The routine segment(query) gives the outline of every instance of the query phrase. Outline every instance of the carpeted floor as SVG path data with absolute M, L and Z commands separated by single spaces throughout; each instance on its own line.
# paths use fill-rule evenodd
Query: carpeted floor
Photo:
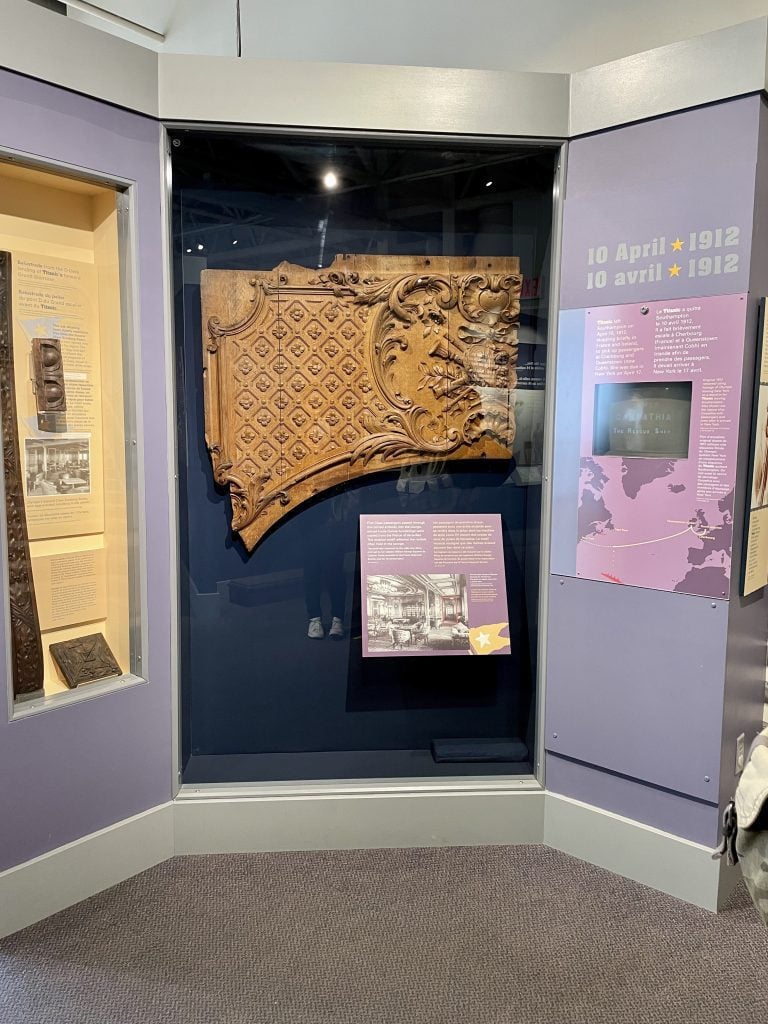
M 763 1020 L 768 999 L 768 936 L 742 887 L 722 914 L 715 916 L 540 846 L 263 854 L 177 858 L 0 942 L 0 1020 L 5 1024 L 392 1024 L 725 1024 Z

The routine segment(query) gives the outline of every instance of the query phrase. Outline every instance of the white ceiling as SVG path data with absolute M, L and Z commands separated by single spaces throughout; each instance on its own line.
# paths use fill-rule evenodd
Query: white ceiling
M 242 53 L 246 58 L 435 66 L 499 70 L 571 72 L 768 14 L 768 0 L 674 0 L 643 0 L 535 0 L 394 0 L 355 2 L 342 0 L 241 0 Z M 165 52 L 235 55 L 237 0 L 87 0 L 72 0 L 80 9 L 70 9 L 72 17 Z M 143 36 L 118 23 L 81 12 L 88 6 L 131 20 L 164 37 Z

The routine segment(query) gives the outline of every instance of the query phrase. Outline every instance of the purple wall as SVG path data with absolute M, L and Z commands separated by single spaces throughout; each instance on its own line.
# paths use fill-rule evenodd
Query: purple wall
M 547 788 L 551 791 L 612 812 L 672 834 L 682 835 L 692 841 L 713 847 L 718 843 L 719 816 L 712 804 L 682 796 L 670 790 L 640 782 L 617 773 L 600 770 L 588 765 L 560 757 L 550 752 L 547 758 Z
M 754 355 L 757 295 L 749 294 L 741 408 L 730 601 L 709 599 L 576 578 L 576 528 L 585 308 L 621 303 L 743 292 L 756 285 L 750 270 L 758 246 L 768 241 L 760 217 L 753 223 L 757 163 L 768 162 L 768 142 L 760 136 L 761 99 L 753 96 L 587 137 L 570 144 L 565 207 L 560 327 L 558 349 L 546 720 L 547 788 L 700 842 L 715 844 L 721 803 L 734 789 L 735 738 L 742 729 L 749 735 L 758 729 L 766 646 L 766 600 L 760 595 L 744 602 L 739 596 L 743 512 Z M 690 240 L 690 233 L 718 227 L 738 227 L 738 270 L 726 276 L 690 277 L 687 251 L 678 277 L 667 274 L 671 239 Z M 621 243 L 636 244 L 667 237 L 661 280 L 630 282 L 617 277 L 631 265 L 618 258 Z M 588 273 L 605 267 L 606 284 L 598 289 Z M 608 258 L 601 264 L 589 261 L 603 244 Z M 768 192 L 763 185 L 762 218 L 768 220 Z M 759 288 L 768 289 L 768 264 Z M 639 268 L 656 260 L 640 259 L 633 266 Z
M 569 144 L 561 280 L 561 309 L 571 309 L 677 297 L 741 293 L 747 290 L 757 151 L 757 126 L 760 98 L 756 96 L 681 113 L 583 138 Z M 737 272 L 688 277 L 689 232 L 732 226 L 739 230 L 738 244 L 723 250 L 739 255 Z M 641 244 L 664 238 L 667 243 L 663 254 L 619 260 L 619 245 Z M 651 284 L 638 280 L 615 284 L 615 273 L 639 270 L 662 260 L 662 280 Z M 600 289 L 587 275 L 602 268 L 607 271 L 607 284 Z M 681 274 L 672 277 L 666 270 L 674 258 L 682 264 Z M 607 248 L 607 261 L 601 264 L 594 258 L 600 245 Z M 670 245 L 677 237 L 685 243 L 682 252 L 675 253 Z
M 147 683 L 8 723 L 4 694 L 0 720 L 0 870 L 15 865 L 171 798 L 171 603 L 167 413 L 164 317 L 160 141 L 160 127 L 152 120 L 17 75 L 0 71 L 0 147 L 134 181 L 140 317 L 135 338 L 140 348 L 145 503 L 140 512 L 146 524 L 147 651 Z M 0 616 L 0 642 L 7 645 L 7 621 Z

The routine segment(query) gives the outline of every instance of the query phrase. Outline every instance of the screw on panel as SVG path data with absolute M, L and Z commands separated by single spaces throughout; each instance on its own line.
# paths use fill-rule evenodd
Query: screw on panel
M 557 732 L 553 732 L 552 736 L 553 736 L 554 739 L 558 738 L 558 734 Z
M 709 776 L 708 775 L 704 777 L 704 781 L 707 783 L 711 781 Z

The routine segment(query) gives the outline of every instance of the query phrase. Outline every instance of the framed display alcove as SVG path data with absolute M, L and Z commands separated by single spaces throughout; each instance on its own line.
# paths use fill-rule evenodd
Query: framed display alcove
M 561 142 L 548 141 L 170 126 L 179 468 L 181 752 L 183 782 L 191 784 L 340 779 L 395 779 L 534 775 L 537 750 L 542 497 L 548 415 L 547 372 Z
M 130 186 L 17 156 L 0 155 L 0 376 L 4 465 L 4 504 L 11 642 L 9 695 L 12 716 L 46 709 L 66 699 L 90 696 L 142 678 L 137 515 L 137 447 L 132 338 L 131 207 Z

